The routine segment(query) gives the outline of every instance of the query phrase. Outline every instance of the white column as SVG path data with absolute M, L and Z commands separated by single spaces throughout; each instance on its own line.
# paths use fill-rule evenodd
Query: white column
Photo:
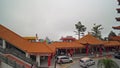
M 2 48 L 6 49 L 4 48 L 6 48 L 6 44 L 4 39 L 2 43 Z
M 26 53 L 26 57 L 29 58 L 30 58 L 30 57 L 29 53 Z
M 40 55 L 36 55 L 36 62 L 38 63 L 38 67 L 40 67 Z

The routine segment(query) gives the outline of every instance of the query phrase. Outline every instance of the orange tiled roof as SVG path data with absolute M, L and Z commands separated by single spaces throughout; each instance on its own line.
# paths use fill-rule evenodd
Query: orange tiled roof
M 116 41 L 104 41 L 104 46 L 109 47 L 116 46 L 120 46 L 120 42 Z
M 120 26 L 115 26 L 111 28 L 116 29 L 120 30 Z
M 24 39 L 31 40 L 36 40 L 36 37 L 31 37 L 33 36 L 29 37 L 31 36 L 27 37 L 23 37 Z
M 110 39 L 114 41 L 120 41 L 120 36 L 111 36 Z
M 25 39 L 12 31 L 8 29 L 0 24 L 0 38 L 4 39 L 5 40 L 13 45 L 18 48 L 24 51 L 35 53 L 35 52 L 38 53 L 50 53 L 53 51 L 51 50 L 50 49 L 50 48 L 44 44 L 36 43 L 31 43 L 29 42 Z
M 12 31 L 1 25 L 0 26 L 0 38 L 4 39 L 5 40 L 13 45 L 18 48 L 25 51 L 27 47 L 27 45 L 29 45 L 29 43 L 27 42 L 28 41 L 24 39 L 20 36 Z
M 56 47 L 54 46 L 48 45 L 47 43 L 47 45 L 53 52 L 54 54 L 56 51 Z
M 81 44 L 80 44 L 73 42 L 55 42 L 49 45 L 55 46 L 57 49 L 61 49 L 72 48 L 83 48 L 85 47 Z
M 46 45 L 40 42 L 33 42 L 35 43 L 31 43 L 27 49 L 27 52 L 30 53 L 41 53 L 42 54 L 53 53 L 53 50 L 51 49 Z
M 82 44 L 86 44 L 95 45 L 99 45 L 103 43 L 102 41 L 96 38 L 89 34 L 83 37 L 79 40 L 76 41 Z

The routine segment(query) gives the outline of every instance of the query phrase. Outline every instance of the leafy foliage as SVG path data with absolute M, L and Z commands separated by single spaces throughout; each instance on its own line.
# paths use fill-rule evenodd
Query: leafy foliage
M 82 32 L 82 33 L 86 31 L 86 27 L 83 25 L 82 25 L 80 21 L 76 24 L 75 25 L 75 26 L 77 30 L 78 39 L 80 39 L 80 32 Z
M 102 26 L 103 25 L 98 25 L 94 24 L 94 27 L 90 30 L 92 30 L 92 35 L 100 39 L 102 39 L 101 36 L 101 30 L 103 29 Z
M 104 59 L 100 59 L 97 64 L 97 68 L 119 68 L 118 64 L 112 60 L 110 59 L 106 59 L 108 58 Z

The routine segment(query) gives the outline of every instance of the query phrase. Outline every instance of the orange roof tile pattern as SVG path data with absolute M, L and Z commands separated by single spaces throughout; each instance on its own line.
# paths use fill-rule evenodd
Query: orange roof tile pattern
M 72 42 L 55 42 L 51 44 L 50 45 L 50 46 L 54 46 L 58 49 L 63 49 L 76 48 L 84 48 L 84 45 L 78 43 Z
M 104 46 L 107 47 L 120 46 L 120 42 L 116 41 L 104 41 Z
M 36 40 L 38 38 L 34 37 L 30 36 L 32 37 L 23 37 L 24 39 L 31 40 Z
M 33 42 L 35 43 L 31 43 L 27 49 L 27 52 L 30 53 L 40 53 L 43 54 L 41 53 L 45 54 L 49 53 L 53 53 L 52 49 L 51 49 L 46 45 L 40 42 Z
M 55 55 L 56 51 L 56 47 L 55 46 L 47 45 L 53 52 Z
M 26 50 L 27 46 L 25 46 L 30 44 L 27 42 L 28 41 L 24 39 L 17 34 L 13 32 L 5 27 L 1 25 L 0 26 L 0 38 L 4 39 L 5 40 L 13 45 L 18 48 L 23 49 L 21 50 Z
M 110 39 L 114 41 L 119 41 L 120 43 L 120 36 L 111 36 Z
M 12 31 L 1 25 L 0 26 L 0 38 L 4 39 L 5 40 L 13 45 L 18 48 L 24 51 L 30 52 L 34 52 L 33 53 L 35 52 L 40 53 L 52 53 L 53 51 L 46 45 L 35 43 L 31 43 L 26 40 L 22 37 Z
M 115 26 L 111 28 L 116 29 L 120 30 L 120 26 Z
M 76 41 L 79 43 L 84 44 L 97 45 L 103 44 L 104 43 L 100 40 L 96 38 L 89 34 L 83 37 L 79 40 Z

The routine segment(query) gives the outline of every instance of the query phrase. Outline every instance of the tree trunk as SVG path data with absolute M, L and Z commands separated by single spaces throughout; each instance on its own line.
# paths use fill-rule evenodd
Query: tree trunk
M 78 31 L 78 41 L 80 38 L 80 31 Z

